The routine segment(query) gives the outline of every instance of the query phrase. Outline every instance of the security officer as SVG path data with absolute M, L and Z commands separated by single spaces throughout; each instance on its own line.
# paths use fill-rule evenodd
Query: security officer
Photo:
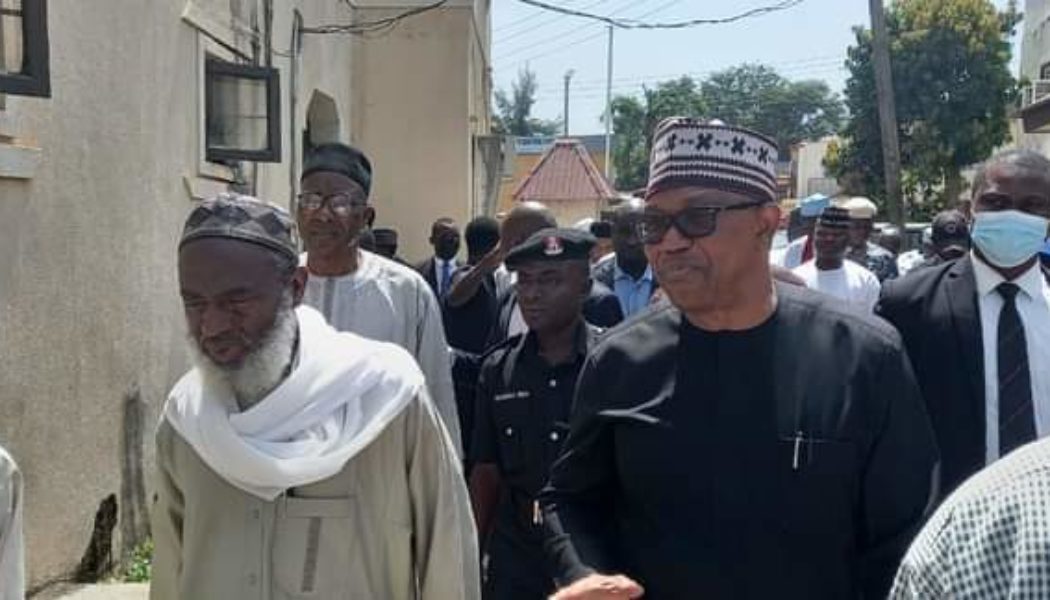
M 596 240 L 590 232 L 549 228 L 538 231 L 506 256 L 505 265 L 517 274 L 516 293 L 529 333 L 513 337 L 489 352 L 481 367 L 473 432 L 470 488 L 482 548 L 488 551 L 489 561 L 483 596 L 489 600 L 536 600 L 546 598 L 555 588 L 543 555 L 540 513 L 535 498 L 547 480 L 549 468 L 558 455 L 567 430 L 575 381 L 599 331 L 583 321 L 582 309 L 591 287 L 588 256 Z

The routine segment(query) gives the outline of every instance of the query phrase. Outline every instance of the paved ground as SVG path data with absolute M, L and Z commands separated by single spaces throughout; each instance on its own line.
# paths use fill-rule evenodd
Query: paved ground
M 33 598 L 63 600 L 146 600 L 148 596 L 148 584 L 100 584 L 87 586 L 69 587 L 39 595 Z

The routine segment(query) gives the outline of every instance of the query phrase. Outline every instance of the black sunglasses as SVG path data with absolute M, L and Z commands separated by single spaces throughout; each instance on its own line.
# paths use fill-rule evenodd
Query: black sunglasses
M 669 229 L 673 226 L 685 237 L 690 239 L 706 237 L 714 233 L 717 227 L 718 214 L 724 211 L 749 209 L 767 204 L 763 201 L 752 201 L 743 203 L 721 206 L 691 206 L 673 214 L 652 210 L 644 212 L 637 226 L 638 234 L 643 243 L 651 245 L 660 243 Z

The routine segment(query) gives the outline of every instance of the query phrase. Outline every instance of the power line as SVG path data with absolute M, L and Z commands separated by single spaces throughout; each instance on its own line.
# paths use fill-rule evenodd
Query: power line
M 578 25 L 572 25 L 571 29 L 562 31 L 550 36 L 536 40 L 530 40 L 524 45 L 500 52 L 498 56 L 494 56 L 494 62 L 499 62 L 511 57 L 525 52 L 534 51 L 537 46 L 541 46 L 549 42 L 552 42 L 565 39 L 566 35 L 580 32 L 583 29 L 587 29 L 595 27 L 594 25 L 586 25 L 582 28 Z M 612 10 L 612 14 L 616 14 L 631 9 L 638 5 L 657 1 L 655 0 L 627 0 L 614 6 Z M 527 62 L 528 58 L 524 61 L 516 61 L 519 62 Z
M 495 28 L 492 33 L 499 38 L 500 34 L 511 30 L 518 29 L 523 25 L 528 25 L 529 22 L 543 16 L 552 17 L 531 27 L 526 27 L 523 31 L 531 31 L 555 22 L 558 22 L 563 18 L 559 15 L 553 15 L 548 11 L 541 9 L 533 8 L 534 12 L 529 15 L 529 16 L 512 23 Z M 608 2 L 611 0 L 598 0 L 579 8 L 582 9 L 589 9 Z
M 749 10 L 732 16 L 720 18 L 694 19 L 682 21 L 649 23 L 636 19 L 626 19 L 616 18 L 610 15 L 599 15 L 578 10 L 574 10 L 546 3 L 539 0 L 518 0 L 525 4 L 566 15 L 590 19 L 623 29 L 680 29 L 703 25 L 709 25 L 726 24 L 771 13 L 782 11 L 801 4 L 804 0 L 786 0 L 770 5 Z
M 563 18 L 556 15 L 549 19 L 530 27 L 525 28 L 505 36 L 498 37 L 498 43 L 502 44 L 510 40 L 557 22 L 563 22 Z M 608 2 L 612 0 L 598 0 L 596 1 L 581 8 L 591 8 Z M 544 11 L 537 14 L 548 15 L 548 12 Z
M 772 68 L 780 74 L 817 67 L 841 64 L 845 61 L 845 57 L 838 55 L 824 55 L 819 56 L 769 63 L 751 63 Z M 644 83 L 652 81 L 660 82 L 679 79 L 684 76 L 701 77 L 715 73 L 723 69 L 717 68 L 700 71 L 669 73 L 658 75 L 648 75 L 642 76 L 634 75 L 613 78 L 614 86 L 626 83 Z M 605 88 L 606 82 L 604 78 L 594 78 L 590 79 L 574 79 L 573 90 L 599 87 Z
M 685 73 L 680 75 L 663 78 L 641 79 L 613 84 L 612 89 L 617 90 L 626 90 L 640 88 L 647 85 L 656 85 L 670 81 L 674 81 L 683 77 L 691 77 L 695 79 L 711 73 Z M 819 74 L 824 74 L 843 70 L 845 67 L 837 63 L 830 63 L 823 65 L 815 65 L 799 71 L 784 71 L 781 75 L 789 75 L 794 82 L 804 81 L 808 78 L 812 78 Z M 605 84 L 599 85 L 573 86 L 573 96 L 585 97 L 586 93 L 591 92 L 596 93 L 605 89 Z M 545 98 L 557 96 L 562 92 L 548 91 L 541 91 L 536 94 L 536 98 Z M 703 82 L 697 81 L 698 84 Z
M 572 95 L 573 100 L 593 100 L 604 99 L 605 94 L 604 90 L 593 90 L 585 92 L 575 93 Z M 618 95 L 637 96 L 642 90 L 642 83 L 635 86 L 614 86 L 613 91 Z M 839 68 L 832 67 L 818 71 L 812 73 L 824 73 L 829 74 L 833 72 L 845 71 L 845 67 Z M 552 95 L 537 94 L 537 100 L 541 100 L 548 101 L 552 99 Z M 768 101 L 763 104 L 768 104 L 773 101 Z
M 437 9 L 447 4 L 448 0 L 438 0 L 430 4 L 410 9 L 389 17 L 373 21 L 345 24 L 328 24 L 302 28 L 301 32 L 305 34 L 349 34 L 353 35 L 384 34 L 388 33 L 399 25 L 402 21 L 411 17 Z
M 515 28 L 519 26 L 535 19 L 541 16 L 549 14 L 549 11 L 532 7 L 533 11 L 526 16 L 498 26 L 493 29 L 493 34 Z M 574 2 L 577 0 L 566 0 L 569 2 Z M 589 7 L 580 7 L 583 8 L 590 8 Z
M 840 58 L 830 57 L 799 60 L 780 64 L 793 66 L 778 66 L 774 64 L 765 65 L 774 68 L 777 74 L 797 83 L 817 75 L 845 71 L 844 61 Z M 634 90 L 648 84 L 658 84 L 677 80 L 683 77 L 692 77 L 702 83 L 701 79 L 724 69 L 711 69 L 711 70 L 687 72 L 663 75 L 625 77 L 614 80 L 613 89 L 621 91 L 626 90 Z M 606 83 L 590 80 L 595 83 L 573 86 L 574 98 L 583 98 L 596 97 L 605 90 Z M 540 91 L 535 95 L 539 99 L 546 99 L 558 95 L 552 91 Z
M 600 28 L 596 33 L 561 46 L 532 55 L 516 62 L 520 63 L 526 63 L 537 58 L 551 55 L 593 40 L 606 35 L 605 30 Z M 655 8 L 644 13 L 635 18 L 639 19 L 651 16 L 671 6 L 681 2 L 684 0 L 671 0 L 660 5 Z M 543 41 L 553 41 L 558 39 L 562 36 L 554 36 Z M 503 58 L 520 53 L 520 49 L 502 57 Z M 619 12 L 625 8 L 620 8 L 615 12 Z M 588 27 L 597 27 L 597 25 L 592 25 Z

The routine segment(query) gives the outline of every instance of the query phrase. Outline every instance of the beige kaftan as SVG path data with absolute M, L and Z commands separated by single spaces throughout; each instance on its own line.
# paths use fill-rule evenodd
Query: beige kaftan
M 303 303 L 319 311 L 335 329 L 354 333 L 370 339 L 394 343 L 407 350 L 416 360 L 426 379 L 429 394 L 450 434 L 456 450 L 461 454 L 461 433 L 452 380 L 450 351 L 445 337 L 439 304 L 427 282 L 413 269 L 365 251 L 360 251 L 358 270 L 348 276 L 328 277 L 309 274 Z M 305 253 L 300 259 L 305 265 Z
M 298 488 L 269 503 L 230 485 L 207 466 L 166 420 L 157 431 L 158 493 L 152 516 L 155 552 L 151 600 L 219 599 L 224 600 L 285 600 L 305 598 L 324 600 L 475 600 L 480 598 L 476 535 L 458 459 L 431 403 L 422 394 L 410 402 L 373 442 L 348 462 L 340 473 L 321 482 Z

